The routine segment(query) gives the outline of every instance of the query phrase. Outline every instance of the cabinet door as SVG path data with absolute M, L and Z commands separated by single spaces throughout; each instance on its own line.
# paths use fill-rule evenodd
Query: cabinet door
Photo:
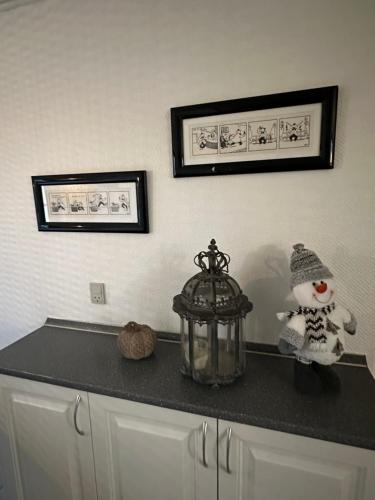
M 0 492 L 0 500 L 92 500 L 96 498 L 96 492 L 87 393 L 80 393 L 81 400 L 76 415 L 76 422 L 83 435 L 77 433 L 74 422 L 74 414 L 77 391 L 42 383 L 0 375 L 0 481 L 2 488 Z
M 219 500 L 371 500 L 375 499 L 375 452 L 342 445 L 224 421 L 219 421 Z
M 99 500 L 217 500 L 217 420 L 181 412 L 104 396 L 89 394 L 98 495 Z M 206 438 L 204 439 L 203 425 L 207 422 Z

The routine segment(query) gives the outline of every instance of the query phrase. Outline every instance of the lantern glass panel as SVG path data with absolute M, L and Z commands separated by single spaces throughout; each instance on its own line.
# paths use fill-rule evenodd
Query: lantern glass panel
M 240 347 L 241 345 L 240 354 L 239 365 L 239 369 L 241 373 L 245 373 L 244 372 L 246 368 L 246 340 L 244 334 L 245 336 L 246 322 L 246 318 L 242 318 L 241 317 L 239 326 L 240 330 L 239 332 L 240 334 Z
M 234 322 L 229 322 L 225 324 L 219 324 L 218 333 L 218 348 L 219 352 L 218 375 L 224 381 L 228 379 L 233 380 L 233 376 L 235 372 L 235 356 L 234 333 Z
M 190 375 L 191 373 L 190 369 L 189 354 L 188 331 L 188 322 L 185 318 L 181 317 L 180 322 L 181 347 L 181 355 L 182 359 L 181 372 L 186 375 Z
M 201 323 L 203 324 L 195 323 L 194 336 L 194 363 L 192 367 L 192 374 L 193 378 L 202 381 L 204 381 L 210 378 L 210 362 L 211 352 L 207 330 L 207 324 Z

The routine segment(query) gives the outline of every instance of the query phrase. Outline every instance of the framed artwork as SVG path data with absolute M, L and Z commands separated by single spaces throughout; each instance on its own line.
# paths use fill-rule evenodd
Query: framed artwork
M 148 233 L 148 216 L 146 171 L 129 171 L 124 172 L 81 174 L 68 175 L 34 176 L 32 180 L 38 226 L 39 231 L 75 231 L 98 232 L 129 232 Z
M 171 111 L 173 169 L 174 177 L 178 177 L 284 171 L 333 168 L 338 90 L 337 86 L 319 88 L 218 102 L 173 108 Z

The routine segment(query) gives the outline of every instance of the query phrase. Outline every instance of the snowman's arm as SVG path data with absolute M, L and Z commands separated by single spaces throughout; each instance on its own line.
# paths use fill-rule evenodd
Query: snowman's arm
M 351 312 L 340 305 L 337 305 L 337 312 L 341 318 L 343 325 L 344 330 L 351 335 L 354 335 L 356 332 L 357 322 L 355 317 Z
M 353 335 L 356 333 L 357 323 L 357 321 L 354 315 L 349 311 L 346 311 L 349 313 L 349 317 L 348 321 L 344 321 L 343 325 L 344 329 L 348 334 Z
M 303 347 L 305 339 L 305 319 L 303 315 L 296 315 L 291 318 L 286 324 L 282 330 L 280 334 L 280 341 L 279 348 L 282 348 L 285 352 L 285 343 L 295 348 L 291 350 L 301 349 Z
M 279 312 L 281 313 L 276 313 L 277 318 L 281 321 L 282 321 L 288 318 L 289 317 L 289 313 L 285 312 Z

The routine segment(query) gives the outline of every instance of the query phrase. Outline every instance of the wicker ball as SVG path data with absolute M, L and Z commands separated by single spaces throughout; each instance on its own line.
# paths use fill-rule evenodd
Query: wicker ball
M 120 333 L 118 337 L 118 346 L 122 354 L 125 358 L 137 360 L 148 357 L 153 353 L 156 343 L 156 333 L 147 325 L 141 325 L 135 322 L 129 322 Z

